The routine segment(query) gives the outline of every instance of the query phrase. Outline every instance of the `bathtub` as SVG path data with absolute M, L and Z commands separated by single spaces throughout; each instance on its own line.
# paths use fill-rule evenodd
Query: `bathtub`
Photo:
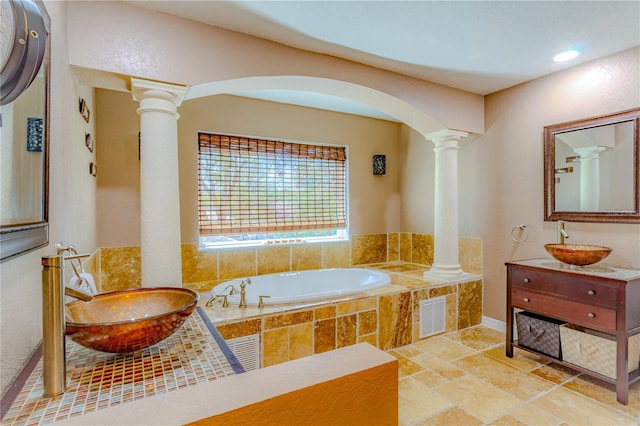
M 246 286 L 246 301 L 248 305 L 257 305 L 259 301 L 259 296 L 265 295 L 271 297 L 262 299 L 266 305 L 290 303 L 301 303 L 338 297 L 368 290 L 390 284 L 390 277 L 385 273 L 373 270 L 358 268 L 335 268 L 331 269 L 313 270 L 268 274 L 249 277 L 251 284 Z M 224 282 L 214 287 L 213 291 L 216 295 L 229 294 L 230 288 L 227 286 L 232 285 L 239 290 L 241 282 L 248 279 L 245 277 Z M 240 299 L 240 294 L 227 296 L 230 306 L 238 306 Z

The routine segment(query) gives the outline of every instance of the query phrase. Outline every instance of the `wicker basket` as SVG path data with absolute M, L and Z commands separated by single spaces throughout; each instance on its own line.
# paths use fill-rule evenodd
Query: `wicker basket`
M 551 356 L 561 360 L 562 358 L 559 329 L 561 324 L 565 324 L 565 322 L 524 311 L 516 314 L 517 319 L 518 345 L 526 347 Z
M 564 361 L 593 371 L 612 379 L 616 379 L 616 341 L 614 336 L 571 324 L 566 324 L 560 327 L 562 349 Z M 640 333 L 629 338 L 628 345 L 628 372 L 638 369 L 640 362 Z

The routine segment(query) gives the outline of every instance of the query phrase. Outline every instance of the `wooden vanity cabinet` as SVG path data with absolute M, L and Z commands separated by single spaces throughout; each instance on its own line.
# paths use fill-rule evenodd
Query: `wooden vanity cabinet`
M 547 259 L 533 259 L 521 261 L 507 262 L 507 310 L 506 357 L 512 357 L 514 346 L 523 349 L 616 385 L 617 401 L 627 405 L 629 385 L 640 379 L 640 368 L 628 374 L 628 337 L 640 333 L 640 271 L 603 266 L 595 266 L 572 269 L 568 266 L 556 261 Z M 612 379 L 589 370 L 521 346 L 514 339 L 514 315 L 516 310 L 523 310 L 593 329 L 615 336 L 616 344 L 616 380 Z

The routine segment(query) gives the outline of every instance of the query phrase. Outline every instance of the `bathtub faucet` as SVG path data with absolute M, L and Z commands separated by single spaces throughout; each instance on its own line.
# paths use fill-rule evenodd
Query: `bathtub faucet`
M 247 284 L 251 285 L 251 279 L 247 277 L 246 281 L 244 280 L 243 279 L 240 285 L 240 299 L 239 308 L 245 308 L 247 307 L 246 298 L 246 286 Z

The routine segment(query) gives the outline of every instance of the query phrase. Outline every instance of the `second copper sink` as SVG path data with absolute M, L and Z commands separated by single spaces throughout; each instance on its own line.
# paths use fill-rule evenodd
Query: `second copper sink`
M 577 266 L 584 266 L 596 263 L 604 259 L 611 253 L 612 249 L 608 247 L 593 245 L 565 244 L 546 244 L 545 249 L 556 259 L 564 263 Z
M 77 300 L 66 305 L 66 334 L 75 342 L 86 347 L 104 352 L 123 353 L 136 351 L 155 344 L 165 339 L 179 329 L 196 307 L 199 297 L 197 292 L 185 288 L 160 287 L 156 288 L 144 288 L 104 293 L 96 296 L 89 302 Z

